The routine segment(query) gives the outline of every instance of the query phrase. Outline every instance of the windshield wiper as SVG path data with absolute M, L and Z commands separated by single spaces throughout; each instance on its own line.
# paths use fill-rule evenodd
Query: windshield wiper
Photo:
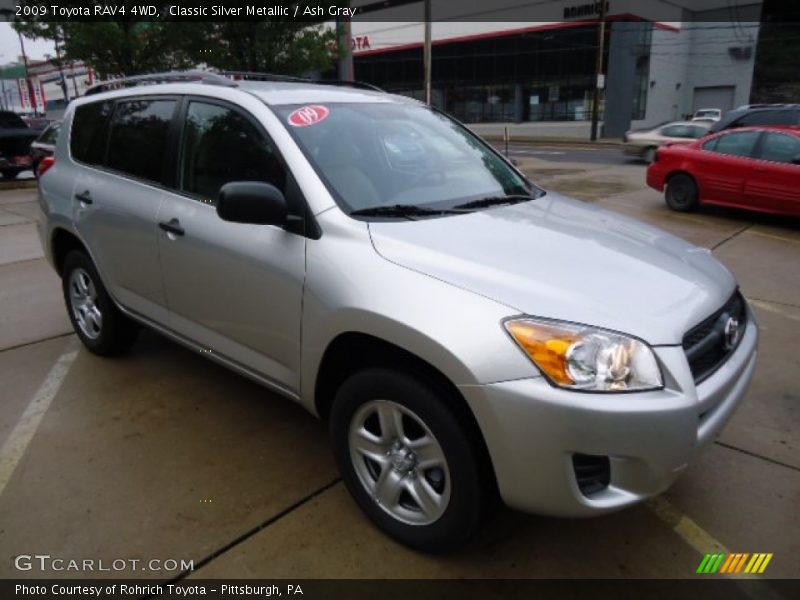
M 416 216 L 430 216 L 446 214 L 453 214 L 459 211 L 447 209 L 433 209 L 415 205 L 405 204 L 393 204 L 395 205 L 380 206 L 365 208 L 351 211 L 349 215 L 356 216 L 375 216 L 398 217 L 407 218 L 412 220 Z
M 498 205 L 509 204 L 514 204 L 523 202 L 533 200 L 534 196 L 524 195 L 507 195 L 503 196 L 499 196 L 487 197 L 457 205 L 453 209 L 474 209 L 485 208 Z

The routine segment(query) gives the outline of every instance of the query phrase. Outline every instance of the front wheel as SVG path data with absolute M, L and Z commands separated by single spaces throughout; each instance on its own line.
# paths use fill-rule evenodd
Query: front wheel
M 16 178 L 19 175 L 20 171 L 14 170 L 4 170 L 0 173 L 2 173 L 2 177 L 5 179 L 12 180 Z
M 117 309 L 105 288 L 93 263 L 85 253 L 80 251 L 72 251 L 65 258 L 62 273 L 62 288 L 69 316 L 75 331 L 85 346 L 95 354 L 107 356 L 120 354 L 129 348 L 136 339 L 137 327 Z
M 449 409 L 441 392 L 419 379 L 400 372 L 377 368 L 360 372 L 349 378 L 337 392 L 332 409 L 330 427 L 336 458 L 346 486 L 364 512 L 384 531 L 402 543 L 418 549 L 432 551 L 448 549 L 466 542 L 473 534 L 479 523 L 484 491 L 477 451 L 454 412 Z
M 668 180 L 665 193 L 665 200 L 668 207 L 673 210 L 683 212 L 693 210 L 698 205 L 698 191 L 697 186 L 693 178 L 689 174 L 680 173 L 673 176 Z

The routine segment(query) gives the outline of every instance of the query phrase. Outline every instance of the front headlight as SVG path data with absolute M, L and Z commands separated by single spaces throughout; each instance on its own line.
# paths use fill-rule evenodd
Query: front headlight
M 505 321 L 507 331 L 534 363 L 553 384 L 568 389 L 601 392 L 639 391 L 663 388 L 662 376 L 652 349 L 644 342 L 622 334 L 582 325 L 526 318 Z

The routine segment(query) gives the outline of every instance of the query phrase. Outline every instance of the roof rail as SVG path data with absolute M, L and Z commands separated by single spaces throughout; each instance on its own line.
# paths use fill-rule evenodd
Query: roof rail
M 377 91 L 385 91 L 380 88 L 371 84 L 359 81 L 339 80 L 330 80 L 314 79 L 287 75 L 257 72 L 241 71 L 219 71 L 218 73 L 236 80 L 263 81 L 285 82 L 306 83 L 324 85 L 344 86 Z
M 141 85 L 148 85 L 175 82 L 198 82 L 208 84 L 235 87 L 236 83 L 229 78 L 213 72 L 198 70 L 190 70 L 186 71 L 174 71 L 141 75 L 121 78 L 99 83 L 87 89 L 84 94 L 85 96 L 92 95 L 108 91 Z
M 342 86 L 379 91 L 384 91 L 380 88 L 365 82 L 341 80 L 317 80 L 287 75 L 257 72 L 241 71 L 216 71 L 189 70 L 185 71 L 173 71 L 147 74 L 121 78 L 99 83 L 87 89 L 84 95 L 92 95 L 108 91 L 141 85 L 147 85 L 176 82 L 193 82 L 230 87 L 237 87 L 237 81 L 267 81 Z

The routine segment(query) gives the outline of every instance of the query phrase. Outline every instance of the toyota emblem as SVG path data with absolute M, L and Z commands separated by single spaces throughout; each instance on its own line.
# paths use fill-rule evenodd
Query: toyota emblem
M 739 322 L 736 317 L 730 316 L 725 324 L 723 334 L 723 345 L 725 350 L 728 351 L 734 347 L 738 341 L 739 337 Z

